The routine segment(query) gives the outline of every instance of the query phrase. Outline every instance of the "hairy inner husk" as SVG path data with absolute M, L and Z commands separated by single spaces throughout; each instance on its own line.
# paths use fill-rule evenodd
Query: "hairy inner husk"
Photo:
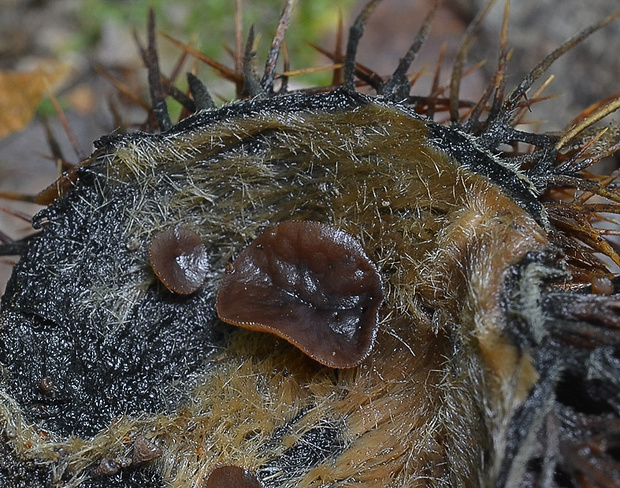
M 163 448 L 163 456 L 153 465 L 173 487 L 197 486 L 217 464 L 234 464 L 259 473 L 266 486 L 291 487 L 330 486 L 348 487 L 480 486 L 499 469 L 508 421 L 537 377 L 528 357 L 515 349 L 504 334 L 505 312 L 502 308 L 506 271 L 530 253 L 542 250 L 548 245 L 542 227 L 494 183 L 463 168 L 428 139 L 428 122 L 400 108 L 358 97 L 354 107 L 338 108 L 339 95 L 331 95 L 334 108 L 295 108 L 296 98 L 292 97 L 286 110 L 255 102 L 242 102 L 222 116 L 199 114 L 181 128 L 164 135 L 135 135 L 105 141 L 82 171 L 104 175 L 105 186 L 140 188 L 119 229 L 119 241 L 135 243 L 135 268 L 115 270 L 79 306 L 85 310 L 108 310 L 111 322 L 100 324 L 103 335 L 114 328 L 148 288 L 160 286 L 147 261 L 146 248 L 155 231 L 181 224 L 199 233 L 209 250 L 211 270 L 202 292 L 214 296 L 227 263 L 266 228 L 289 219 L 328 222 L 356 237 L 383 276 L 386 294 L 377 341 L 369 357 L 358 368 L 336 371 L 320 366 L 280 339 L 240 329 L 187 380 L 181 378 L 165 395 L 178 389 L 181 400 L 171 412 L 122 416 L 91 438 L 42 437 L 7 396 L 1 401 L 2 414 L 20 434 L 13 441 L 21 455 L 52 463 L 75 483 L 89 475 L 87 469 L 103 457 L 128 456 L 130 439 L 143 433 Z M 282 461 L 302 442 L 323 429 L 336 439 L 308 467 Z

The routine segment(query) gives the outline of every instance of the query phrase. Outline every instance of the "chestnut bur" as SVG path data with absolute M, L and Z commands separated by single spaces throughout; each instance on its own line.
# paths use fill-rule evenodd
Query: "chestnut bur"
M 334 368 L 349 368 L 359 365 L 368 355 L 373 345 L 378 325 L 378 311 L 383 299 L 383 289 L 380 275 L 357 241 L 344 231 L 329 225 L 310 221 L 290 221 L 269 229 L 256 239 L 228 266 L 216 299 L 217 314 L 224 322 L 254 330 L 270 332 L 289 341 L 318 362 Z
M 148 247 L 149 262 L 154 272 L 167 289 L 177 294 L 188 295 L 198 290 L 204 281 L 208 268 L 208 264 L 206 248 L 200 236 L 192 230 L 178 226 L 163 230 L 154 235 Z

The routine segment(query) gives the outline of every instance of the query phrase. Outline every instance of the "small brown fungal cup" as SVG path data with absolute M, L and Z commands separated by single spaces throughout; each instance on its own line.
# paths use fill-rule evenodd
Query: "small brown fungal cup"
M 263 486 L 253 473 L 237 466 L 222 466 L 214 469 L 204 485 L 204 488 L 261 488 Z
M 139 466 L 154 460 L 162 456 L 162 449 L 142 435 L 139 435 L 134 442 L 132 458 L 132 466 Z
M 149 262 L 154 272 L 167 289 L 177 294 L 188 295 L 198 290 L 204 281 L 208 268 L 208 259 L 206 248 L 198 234 L 193 231 L 183 227 L 178 226 L 173 228 L 166 229 L 155 234 L 151 240 L 148 248 Z
M 359 365 L 368 355 L 373 345 L 378 325 L 378 311 L 383 299 L 383 289 L 380 275 L 374 265 L 366 255 L 358 241 L 342 230 L 322 223 L 309 221 L 290 221 L 269 229 L 251 243 L 228 267 L 217 296 L 216 305 L 219 318 L 225 322 L 254 330 L 270 332 L 289 341 L 318 362 L 334 368 L 349 368 Z

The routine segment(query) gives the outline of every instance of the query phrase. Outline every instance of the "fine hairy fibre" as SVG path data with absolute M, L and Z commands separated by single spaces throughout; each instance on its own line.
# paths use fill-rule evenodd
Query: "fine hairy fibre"
M 468 27 L 446 87 L 435 80 L 430 93 L 418 94 L 413 63 L 429 33 L 440 2 L 435 1 L 392 74 L 377 73 L 357 60 L 360 43 L 379 0 L 371 0 L 351 24 L 347 40 L 341 28 L 335 49 L 317 48 L 332 62 L 329 86 L 298 87 L 284 41 L 296 1 L 286 0 L 263 66 L 259 69 L 254 28 L 243 43 L 239 28 L 232 69 L 176 40 L 182 54 L 206 63 L 235 86 L 236 98 L 220 104 L 201 80 L 190 72 L 182 89 L 160 71 L 154 13 L 150 11 L 146 44 L 137 43 L 147 71 L 150 100 L 140 130 L 117 130 L 96 140 L 95 151 L 30 200 L 44 207 L 32 218 L 33 234 L 15 241 L 0 231 L 0 255 L 19 255 L 0 305 L 0 429 L 0 484 L 7 487 L 218 488 L 620 487 L 620 302 L 618 296 L 620 192 L 615 181 L 620 169 L 596 164 L 618 153 L 620 129 L 604 118 L 620 108 L 620 95 L 611 95 L 576 115 L 561 132 L 538 132 L 526 123 L 530 106 L 542 103 L 545 72 L 555 60 L 620 17 L 615 12 L 561 44 L 512 87 L 508 86 L 510 58 L 507 2 L 493 77 L 476 101 L 460 96 L 469 48 L 492 0 Z M 173 99 L 182 106 L 180 119 L 173 123 L 166 104 Z M 0 198 L 29 199 L 4 193 Z

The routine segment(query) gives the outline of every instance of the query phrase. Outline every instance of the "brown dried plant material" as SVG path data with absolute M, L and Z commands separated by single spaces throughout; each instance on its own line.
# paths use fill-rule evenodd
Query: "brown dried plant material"
M 42 68 L 27 72 L 20 72 L 10 71 L 0 72 L 0 137 L 4 137 L 14 132 L 22 130 L 32 119 L 40 102 L 51 87 L 57 86 L 69 73 L 68 65 L 55 65 L 48 68 Z

